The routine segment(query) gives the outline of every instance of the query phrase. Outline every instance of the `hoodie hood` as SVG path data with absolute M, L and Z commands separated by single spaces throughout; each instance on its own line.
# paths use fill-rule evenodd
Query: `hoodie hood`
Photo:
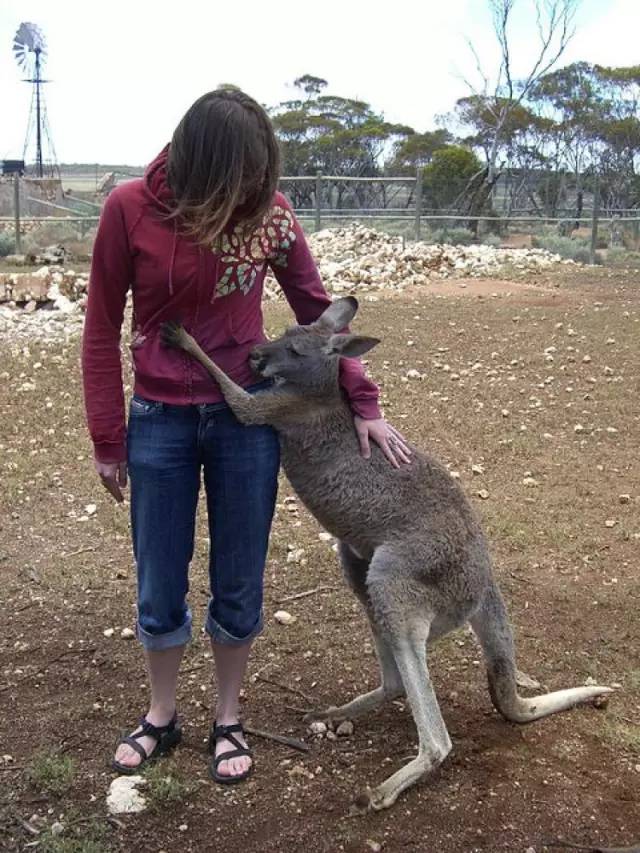
M 168 184 L 167 175 L 167 170 L 169 143 L 164 148 L 148 166 L 144 174 L 143 183 L 146 195 L 151 199 L 155 207 L 165 214 L 170 212 L 173 206 L 174 197 Z M 170 296 L 174 295 L 173 276 L 174 268 L 179 239 L 177 220 L 173 218 L 172 248 L 168 265 L 167 278 L 168 291 Z
M 167 176 L 167 171 L 169 143 L 163 149 L 148 166 L 145 171 L 143 181 L 146 194 L 153 202 L 155 206 L 165 212 L 169 212 L 173 205 L 174 197 L 168 183 Z

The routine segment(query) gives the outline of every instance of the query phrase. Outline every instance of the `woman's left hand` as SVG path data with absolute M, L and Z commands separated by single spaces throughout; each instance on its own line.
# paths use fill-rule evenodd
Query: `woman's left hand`
M 401 464 L 410 464 L 411 451 L 402 435 L 382 418 L 371 420 L 364 419 L 354 414 L 354 424 L 360 445 L 361 455 L 365 458 L 369 458 L 371 454 L 369 438 L 378 444 L 389 461 L 395 468 L 399 468 Z

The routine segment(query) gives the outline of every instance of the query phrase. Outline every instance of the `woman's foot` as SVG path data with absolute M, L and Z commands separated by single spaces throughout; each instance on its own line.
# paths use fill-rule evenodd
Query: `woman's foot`
M 114 758 L 114 764 L 131 769 L 135 769 L 147 759 L 129 743 L 123 741 L 118 746 Z M 150 734 L 139 736 L 143 730 L 142 724 L 129 735 L 142 749 L 148 758 L 151 758 L 159 743 L 159 739 Z M 175 712 L 167 714 L 167 712 L 151 709 L 144 719 L 153 726 L 161 730 L 167 727 L 175 717 Z
M 212 731 L 210 742 L 215 745 L 213 750 L 214 758 L 212 767 L 214 778 L 221 777 L 240 781 L 248 776 L 252 766 L 252 760 L 242 727 L 237 717 L 228 720 L 223 718 L 224 722 L 217 720 Z M 220 758 L 227 753 L 231 753 L 228 758 Z

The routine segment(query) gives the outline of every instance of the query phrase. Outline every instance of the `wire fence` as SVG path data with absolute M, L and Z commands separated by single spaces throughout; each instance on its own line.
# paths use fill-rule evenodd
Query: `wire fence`
M 323 227 L 340 225 L 357 220 L 401 234 L 408 239 L 422 240 L 432 232 L 458 228 L 470 229 L 477 238 L 482 231 L 504 236 L 514 231 L 526 231 L 555 226 L 560 234 L 586 228 L 590 236 L 590 256 L 594 260 L 601 227 L 605 225 L 611 245 L 622 244 L 622 235 L 629 235 L 634 248 L 640 248 L 640 210 L 601 210 L 597 186 L 590 206 L 579 210 L 568 207 L 558 209 L 550 216 L 539 210 L 521 209 L 498 213 L 471 215 L 454 211 L 435 210 L 424 205 L 422 191 L 422 173 L 419 169 L 415 176 L 383 177 L 355 177 L 317 174 L 313 176 L 283 176 L 279 186 L 291 200 L 296 214 L 308 230 L 320 231 Z M 24 236 L 39 229 L 54 233 L 57 226 L 72 226 L 77 233 L 77 239 L 86 239 L 97 225 L 104 198 L 96 195 L 91 199 L 68 194 L 54 200 L 33 195 L 34 180 L 28 182 L 30 193 L 25 192 L 21 177 L 14 175 L 10 214 L 0 215 L 0 230 L 14 235 L 16 253 L 21 253 Z M 10 186 L 4 182 L 5 192 Z

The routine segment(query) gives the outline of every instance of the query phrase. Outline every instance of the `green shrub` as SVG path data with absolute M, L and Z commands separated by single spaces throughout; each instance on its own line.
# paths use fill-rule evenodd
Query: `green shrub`
M 11 234 L 5 231 L 0 232 L 0 257 L 5 257 L 8 255 L 13 253 L 15 249 L 15 237 Z
M 27 769 L 27 776 L 32 785 L 43 792 L 59 795 L 68 790 L 72 785 L 75 773 L 75 764 L 71 756 L 54 753 L 40 753 L 33 758 Z
M 631 267 L 636 267 L 640 265 L 640 253 L 628 250 L 620 246 L 609 248 L 606 254 L 606 260 L 607 264 Z
M 590 247 L 588 243 L 585 239 L 577 238 L 572 238 L 560 236 L 547 235 L 533 237 L 532 241 L 532 245 L 537 248 L 541 248 L 553 253 L 559 255 L 564 259 L 569 259 L 581 263 L 590 264 Z M 596 264 L 602 264 L 602 257 L 596 252 L 595 261 Z
M 42 223 L 36 228 L 29 233 L 23 243 L 26 251 L 35 253 L 51 245 L 58 244 L 64 245 L 69 241 L 75 241 L 79 239 L 80 234 L 79 223 L 73 223 L 65 222 L 62 218 L 58 220 L 52 219 Z
M 469 245 L 475 242 L 475 236 L 472 231 L 463 227 L 456 226 L 450 228 L 444 227 L 437 229 L 430 229 L 425 236 L 425 242 L 434 244 L 465 245 Z
M 495 248 L 499 248 L 502 244 L 502 239 L 497 234 L 491 233 L 487 233 L 480 238 L 480 243 L 491 246 Z

